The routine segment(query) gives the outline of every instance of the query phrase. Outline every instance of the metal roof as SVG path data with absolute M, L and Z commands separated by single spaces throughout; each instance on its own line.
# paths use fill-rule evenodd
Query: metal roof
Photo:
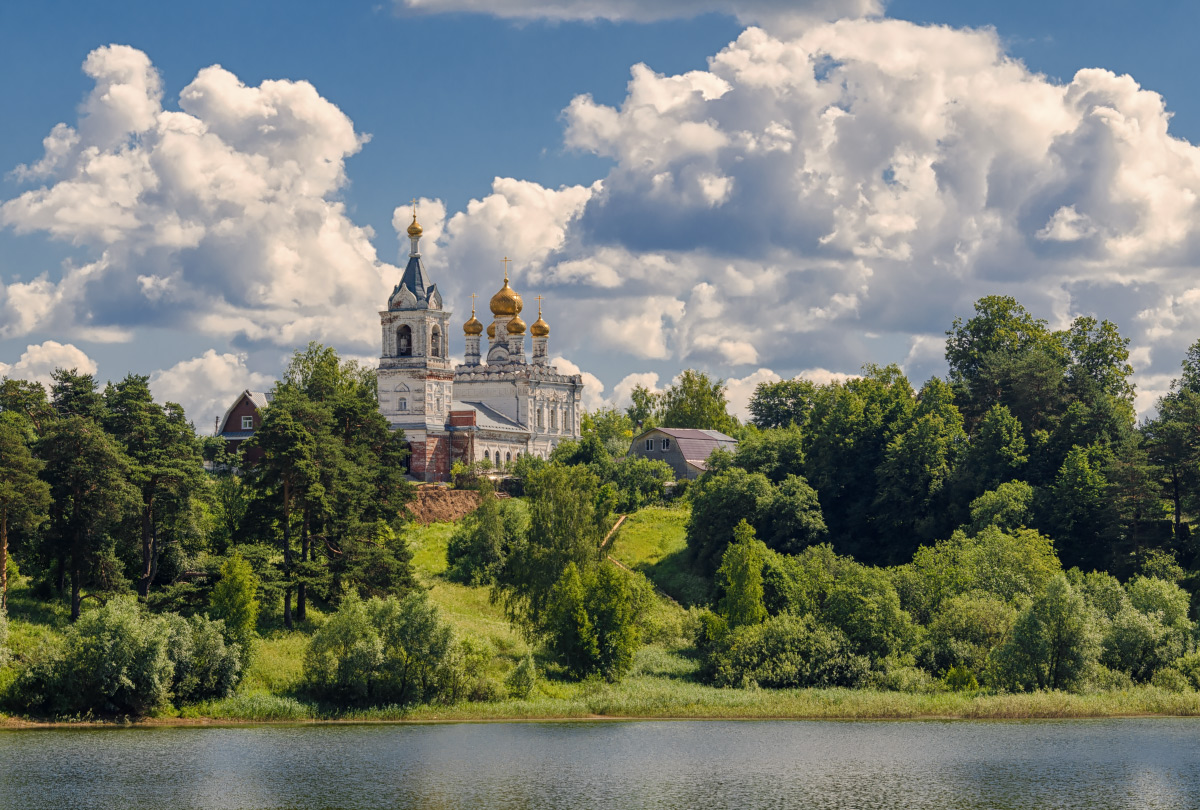
M 476 427 L 495 430 L 529 432 L 528 427 L 511 418 L 480 401 L 466 401 L 456 400 L 452 405 L 452 410 L 460 410 L 471 409 L 476 412 Z
M 273 392 L 253 392 L 249 390 L 244 390 L 233 402 L 220 421 L 217 434 L 222 435 L 226 433 L 226 425 L 233 411 L 244 398 L 248 398 L 259 412 L 264 411 L 273 398 Z
M 724 433 L 713 430 L 665 428 L 652 428 L 635 437 L 633 446 L 650 434 L 657 432 L 673 438 L 686 462 L 702 470 L 706 469 L 706 462 L 710 454 L 718 448 L 733 451 L 737 449 L 737 441 Z

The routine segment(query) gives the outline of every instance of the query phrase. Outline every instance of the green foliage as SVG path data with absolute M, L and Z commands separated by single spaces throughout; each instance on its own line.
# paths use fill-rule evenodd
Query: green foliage
M 9 626 L 6 611 L 0 607 L 0 668 L 4 667 L 8 662 L 11 655 L 8 646 Z
M 625 455 L 629 449 L 635 426 L 627 413 L 614 408 L 601 408 L 594 411 L 585 412 L 581 419 L 580 431 L 583 438 L 596 437 L 613 457 Z
M 771 548 L 784 553 L 799 553 L 804 549 L 824 541 L 827 531 L 816 492 L 803 477 L 788 474 L 768 495 L 759 499 L 753 520 L 756 527 L 761 532 L 764 542 Z
M 536 665 L 531 654 L 527 653 L 512 670 L 507 677 L 505 683 L 510 697 L 523 700 L 530 698 L 537 684 L 538 674 Z
M 529 528 L 524 541 L 516 544 L 510 552 L 493 588 L 494 597 L 504 606 L 507 615 L 532 638 L 542 635 L 544 614 L 550 593 L 569 565 L 573 563 L 582 576 L 598 563 L 600 556 L 600 543 L 611 522 L 611 505 L 603 496 L 597 477 L 585 469 L 550 464 L 532 473 L 526 482 L 526 491 L 529 508 Z
M 816 393 L 816 385 L 810 381 L 801 379 L 794 379 L 775 382 L 763 382 L 758 384 L 749 404 L 749 409 L 754 423 L 761 429 L 784 428 L 794 425 L 802 428 L 808 420 Z
M 451 703 L 471 695 L 470 685 L 479 678 L 482 662 L 476 646 L 458 641 L 424 591 L 416 591 L 400 600 L 373 598 L 365 602 L 351 595 L 313 636 L 304 656 L 304 688 L 315 697 L 341 705 L 361 706 L 426 703 Z
M 733 542 L 727 546 L 717 573 L 718 582 L 724 593 L 721 603 L 720 612 L 730 629 L 761 623 L 767 618 L 767 611 L 764 605 L 762 571 L 767 547 L 755 537 L 753 528 L 744 520 L 734 527 Z
M 953 596 L 945 601 L 930 624 L 922 645 L 921 661 L 932 672 L 950 672 L 957 669 L 970 673 L 981 673 L 985 670 L 989 655 L 1009 635 L 1018 611 L 997 595 L 984 592 L 974 592 Z
M 1150 577 L 1138 576 L 1127 583 L 1126 588 L 1131 606 L 1144 614 L 1157 614 L 1166 626 L 1190 629 L 1191 624 L 1188 618 L 1190 602 L 1188 594 L 1178 585 L 1167 580 Z
M 747 432 L 739 442 L 734 461 L 740 467 L 752 473 L 761 473 L 777 485 L 790 475 L 802 476 L 804 471 L 804 437 L 800 428 L 792 423 L 783 427 Z
M 1009 638 L 995 653 L 995 678 L 998 685 L 1014 690 L 1047 689 L 1081 689 L 1093 673 L 1101 649 L 1093 612 L 1089 610 L 1081 594 L 1073 589 L 1065 576 L 1060 574 L 1049 581 L 1032 602 L 1018 614 Z
M 949 669 L 944 676 L 943 681 L 947 688 L 953 691 L 960 692 L 965 691 L 972 692 L 978 690 L 979 684 L 975 674 L 968 668 L 961 666 L 954 666 Z
M 1175 552 L 1162 549 L 1149 549 L 1144 553 L 1140 568 L 1140 572 L 1143 576 L 1178 583 L 1185 579 L 1187 573 L 1179 563 Z
M 661 395 L 656 404 L 654 418 L 658 425 L 671 428 L 686 428 L 715 430 L 728 434 L 734 433 L 738 426 L 737 420 L 727 413 L 726 387 L 724 380 L 710 378 L 707 374 L 691 369 L 685 369 L 679 376 L 676 383 L 668 387 Z
M 0 612 L 7 603 L 10 562 L 8 552 L 10 530 L 31 530 L 48 520 L 51 502 L 49 486 L 38 477 L 45 464 L 33 457 L 27 444 L 28 432 L 22 422 L 0 415 Z
M 1031 522 L 1034 491 L 1029 484 L 1023 481 L 1011 481 L 1002 484 L 994 490 L 987 491 L 971 502 L 969 532 L 977 534 L 987 527 L 992 526 L 1008 531 L 1024 527 Z
M 210 614 L 214 619 L 221 620 L 231 637 L 238 640 L 244 645 L 248 645 L 255 632 L 260 608 L 257 598 L 259 582 L 250 565 L 238 552 L 234 552 L 220 567 L 220 578 L 212 593 L 210 600 Z
M 617 462 L 612 469 L 611 476 L 619 491 L 617 510 L 623 513 L 630 513 L 651 504 L 659 503 L 663 500 L 666 483 L 674 480 L 674 470 L 665 462 L 658 459 L 650 459 L 638 456 L 629 456 Z
M 773 491 L 770 482 L 763 473 L 750 473 L 737 466 L 721 472 L 704 474 L 691 488 L 692 509 L 687 529 L 687 539 L 689 550 L 701 569 L 709 573 L 715 571 L 733 534 L 734 527 L 748 516 L 752 524 L 757 522 L 759 501 L 769 501 Z
M 19 674 L 11 693 L 18 710 L 45 715 L 97 714 L 102 715 L 145 715 L 165 707 L 170 701 L 174 669 L 168 650 L 171 631 L 167 621 L 147 614 L 131 599 L 114 599 L 102 608 L 85 614 L 70 628 L 60 647 L 43 647 Z
M 749 625 L 730 633 L 717 645 L 711 666 L 714 683 L 719 686 L 786 688 L 832 686 L 854 686 L 864 679 L 870 666 L 867 659 L 852 652 L 851 645 L 841 631 L 821 626 L 811 618 L 785 614 L 772 618 L 761 624 Z
M 241 679 L 245 659 L 244 646 L 250 643 L 248 639 L 230 643 L 225 638 L 227 629 L 222 621 L 210 621 L 197 615 L 186 619 L 173 613 L 161 618 L 167 627 L 166 654 L 172 665 L 171 691 L 176 705 L 208 699 L 219 699 L 231 695 Z
M 481 487 L 480 507 L 466 517 L 450 539 L 447 549 L 447 576 L 453 581 L 474 585 L 492 584 L 504 567 L 511 549 L 523 544 L 529 527 L 529 514 L 524 502 L 513 499 L 499 500 L 488 483 Z
M 638 643 L 637 610 L 633 592 L 625 575 L 612 565 L 594 566 L 582 576 L 573 563 L 568 565 L 551 592 L 546 609 L 546 632 L 549 651 L 561 661 L 569 673 L 580 678 L 595 674 L 601 675 L 610 681 L 617 681 L 630 670 Z

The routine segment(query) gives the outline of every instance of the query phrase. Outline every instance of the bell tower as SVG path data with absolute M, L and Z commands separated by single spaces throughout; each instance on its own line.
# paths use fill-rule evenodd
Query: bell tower
M 386 310 L 380 312 L 382 348 L 377 375 L 379 408 L 393 429 L 403 429 L 411 447 L 410 474 L 428 481 L 445 480 L 449 470 L 449 435 L 446 428 L 453 399 L 453 371 L 448 358 L 448 324 L 451 313 L 445 309 L 436 284 L 431 284 L 422 263 L 418 244 L 423 232 L 418 222 L 414 199 L 413 220 L 407 231 L 412 246 L 404 273 L 389 298 Z

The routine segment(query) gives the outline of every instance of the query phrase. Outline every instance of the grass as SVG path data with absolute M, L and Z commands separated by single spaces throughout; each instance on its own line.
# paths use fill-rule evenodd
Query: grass
M 693 572 L 688 561 L 686 542 L 686 524 L 689 512 L 681 507 L 647 507 L 628 517 L 612 542 L 611 556 L 633 570 L 643 573 L 663 592 L 685 607 L 704 603 L 708 596 L 708 581 Z

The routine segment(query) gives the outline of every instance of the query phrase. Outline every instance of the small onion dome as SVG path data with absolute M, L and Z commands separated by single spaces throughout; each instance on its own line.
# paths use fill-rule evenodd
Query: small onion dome
M 423 230 L 419 223 L 417 221 L 416 215 L 414 212 L 412 223 L 408 226 L 407 231 L 410 238 L 417 238 L 421 237 Z
M 524 321 L 519 318 L 519 316 L 513 316 L 507 325 L 507 332 L 511 335 L 523 335 L 526 330 L 526 325 Z
M 541 316 L 539 311 L 539 318 L 530 327 L 530 334 L 534 337 L 543 338 L 548 336 L 550 332 L 550 329 L 548 325 Z
M 475 316 L 474 312 L 472 312 L 472 316 L 464 325 L 464 334 L 470 336 L 477 336 L 483 333 L 484 328 L 482 324 Z
M 503 287 L 490 299 L 490 309 L 495 317 L 512 317 L 517 315 L 523 308 L 522 298 L 510 288 L 507 276 Z
M 487 335 L 489 339 L 495 339 L 496 335 L 496 327 L 495 322 L 493 322 L 487 326 Z

